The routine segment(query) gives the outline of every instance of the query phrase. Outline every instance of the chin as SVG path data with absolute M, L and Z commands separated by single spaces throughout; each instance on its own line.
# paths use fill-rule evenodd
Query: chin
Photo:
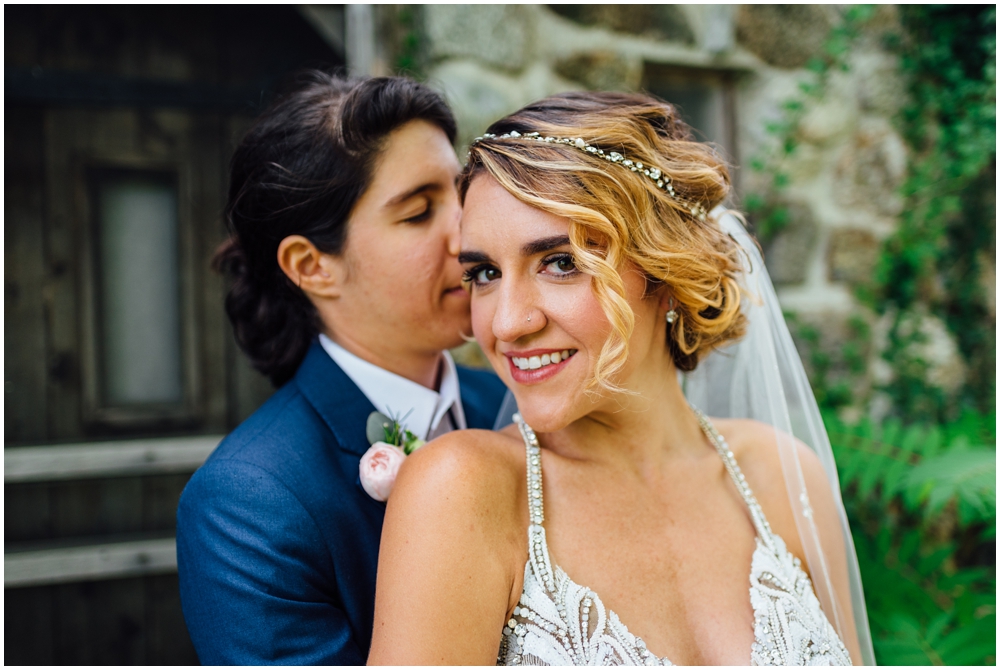
M 523 420 L 534 430 L 539 433 L 551 433 L 561 430 L 580 417 L 579 412 L 575 411 L 569 398 L 559 399 L 546 399 L 542 400 L 523 396 L 519 398 L 515 395 L 518 405 L 518 410 Z

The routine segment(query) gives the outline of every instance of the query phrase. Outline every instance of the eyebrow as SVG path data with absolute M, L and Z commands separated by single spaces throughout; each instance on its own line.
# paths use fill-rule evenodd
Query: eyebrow
M 461 251 L 458 256 L 458 262 L 463 264 L 468 263 L 478 263 L 491 262 L 492 260 L 488 254 L 478 251 Z
M 395 196 L 386 202 L 384 206 L 386 208 L 390 208 L 398 205 L 406 201 L 411 198 L 424 193 L 428 191 L 440 188 L 439 184 L 431 183 L 425 183 L 401 194 Z
M 522 246 L 521 251 L 524 256 L 531 256 L 543 253 L 562 246 L 570 244 L 569 236 L 563 235 L 539 239 L 531 242 L 526 243 Z
M 571 243 L 567 235 L 543 238 L 526 243 L 521 248 L 521 253 L 525 256 L 532 256 L 543 253 Z M 460 252 L 458 256 L 459 263 L 474 263 L 493 262 L 489 255 L 483 252 L 474 250 Z

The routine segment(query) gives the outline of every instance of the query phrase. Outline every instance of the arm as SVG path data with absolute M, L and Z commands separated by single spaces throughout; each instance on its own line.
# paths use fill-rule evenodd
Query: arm
M 232 460 L 211 461 L 196 473 L 183 493 L 178 511 L 177 551 L 182 607 L 191 638 L 202 664 L 361 664 L 365 657 L 354 638 L 347 619 L 330 594 L 334 566 L 315 522 L 297 499 L 276 477 L 251 464 Z
M 387 506 L 378 569 L 374 629 L 369 664 L 433 664 L 494 665 L 504 624 L 519 595 L 521 575 L 526 555 L 526 521 L 518 511 L 519 478 L 511 461 L 482 444 L 499 438 L 483 431 L 459 431 L 440 438 L 406 458 Z

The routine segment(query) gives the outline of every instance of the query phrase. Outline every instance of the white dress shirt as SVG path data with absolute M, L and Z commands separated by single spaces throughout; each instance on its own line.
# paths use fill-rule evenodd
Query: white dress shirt
M 438 392 L 365 361 L 349 352 L 321 333 L 318 338 L 325 351 L 359 388 L 377 410 L 388 417 L 400 420 L 401 425 L 422 439 L 429 440 L 455 429 L 465 429 L 467 425 L 460 398 L 459 381 L 455 364 L 448 351 L 443 352 L 443 368 Z M 364 421 L 367 417 L 358 419 Z

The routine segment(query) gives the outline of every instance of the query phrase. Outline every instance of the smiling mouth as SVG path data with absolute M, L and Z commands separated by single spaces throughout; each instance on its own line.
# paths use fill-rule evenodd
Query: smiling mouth
M 574 349 L 568 349 L 560 351 L 556 351 L 539 356 L 521 357 L 511 357 L 512 362 L 519 370 L 535 370 L 559 363 L 566 360 L 578 351 Z

